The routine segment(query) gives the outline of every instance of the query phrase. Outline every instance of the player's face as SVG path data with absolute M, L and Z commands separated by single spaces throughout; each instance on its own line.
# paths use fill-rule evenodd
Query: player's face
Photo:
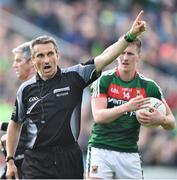
M 123 52 L 119 57 L 119 66 L 121 70 L 126 71 L 135 71 L 137 66 L 137 64 L 140 58 L 140 54 L 138 52 L 137 46 L 133 44 L 130 44 Z
M 26 62 L 26 61 L 23 56 L 22 53 L 16 53 L 14 56 L 13 67 L 17 76 L 18 79 L 19 77 L 19 79 L 24 81 L 27 80 L 28 76 L 29 76 L 30 70 L 32 65 L 30 61 Z
M 46 80 L 51 78 L 55 75 L 57 71 L 57 67 L 58 55 L 53 44 L 52 43 L 49 43 L 45 44 L 38 44 L 33 47 L 33 58 L 32 60 L 35 67 L 37 71 L 43 80 Z

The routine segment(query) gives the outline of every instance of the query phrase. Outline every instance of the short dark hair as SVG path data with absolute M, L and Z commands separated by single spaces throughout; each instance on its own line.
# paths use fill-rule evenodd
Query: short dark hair
M 52 43 L 53 44 L 56 51 L 57 52 L 58 52 L 58 48 L 56 40 L 52 37 L 44 35 L 45 36 L 40 36 L 33 40 L 32 39 L 31 48 L 33 54 L 33 47 L 38 44 L 45 44 Z
M 18 46 L 12 50 L 13 55 L 14 54 L 19 53 L 21 53 L 26 62 L 28 62 L 31 58 L 31 47 L 30 49 L 31 45 L 31 41 L 27 42 L 26 42 Z

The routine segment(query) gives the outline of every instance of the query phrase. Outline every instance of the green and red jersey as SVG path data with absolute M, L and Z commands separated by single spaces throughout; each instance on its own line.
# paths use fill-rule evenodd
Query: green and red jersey
M 145 97 L 154 97 L 159 99 L 163 99 L 163 95 L 161 90 L 155 81 L 151 80 L 136 72 L 134 78 L 130 81 L 124 81 L 120 78 L 119 74 L 118 69 L 115 69 L 104 72 L 98 80 L 93 83 L 91 88 L 92 92 L 92 98 L 107 97 L 107 108 L 112 108 L 116 106 L 119 106 L 127 102 L 132 98 L 136 97 L 136 96 L 141 94 Z M 135 112 L 125 112 L 122 116 L 109 123 L 103 124 L 98 124 L 94 122 L 91 135 L 89 141 L 89 145 L 95 147 L 124 152 L 138 152 L 138 147 L 137 143 L 139 138 L 140 125 L 136 118 Z

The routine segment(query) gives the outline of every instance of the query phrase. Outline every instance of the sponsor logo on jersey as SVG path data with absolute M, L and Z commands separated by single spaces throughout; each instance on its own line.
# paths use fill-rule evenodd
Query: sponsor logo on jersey
M 36 95 L 35 97 L 31 97 L 29 98 L 29 102 L 33 102 L 38 100 L 39 99 Z
M 70 88 L 68 85 L 67 87 L 56 89 L 53 90 L 53 95 L 54 93 L 57 97 L 64 96 L 65 96 L 69 94 Z
M 126 103 L 127 102 L 129 101 L 115 99 L 115 98 L 108 97 L 108 102 L 109 104 L 113 104 L 113 106 L 119 106 Z M 131 116 L 136 115 L 135 112 L 136 111 L 132 111 L 130 112 L 126 112 L 123 114 Z
M 112 103 L 116 106 L 122 105 L 123 104 L 127 102 L 128 101 L 116 99 L 114 98 L 108 97 L 108 103 Z
M 111 88 L 110 91 L 115 94 L 119 94 L 119 90 L 115 88 Z
M 67 87 L 56 89 L 54 89 L 53 92 L 54 94 L 66 91 L 70 91 L 70 87 L 69 86 Z
M 146 93 L 144 88 L 128 88 L 114 84 L 110 84 L 109 88 L 108 89 L 108 97 L 110 97 L 118 99 L 124 100 L 126 101 L 131 99 L 132 98 L 136 97 L 138 95 L 143 95 L 141 96 L 146 97 Z

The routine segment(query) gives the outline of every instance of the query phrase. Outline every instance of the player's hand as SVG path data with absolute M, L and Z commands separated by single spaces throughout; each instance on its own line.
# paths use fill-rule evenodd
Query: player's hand
M 146 30 L 146 22 L 142 20 L 141 19 L 144 12 L 142 9 L 140 12 L 133 23 L 131 28 L 129 32 L 130 32 L 130 34 L 136 37 L 140 35 L 140 34 Z
M 19 179 L 19 178 L 16 166 L 15 165 L 13 160 L 9 160 L 11 161 L 7 162 L 7 166 L 6 177 L 8 179 L 14 179 L 15 176 L 15 179 Z
M 134 97 L 136 98 L 129 99 L 131 100 L 126 103 L 127 109 L 128 112 L 135 111 L 139 109 L 145 108 L 149 106 L 148 105 L 150 102 L 149 98 L 145 98 L 141 95 L 138 96 Z
M 164 121 L 164 115 L 161 114 L 156 108 L 152 107 L 148 107 L 150 110 L 150 112 L 146 111 L 140 112 L 139 115 L 139 122 L 146 125 L 161 125 Z

